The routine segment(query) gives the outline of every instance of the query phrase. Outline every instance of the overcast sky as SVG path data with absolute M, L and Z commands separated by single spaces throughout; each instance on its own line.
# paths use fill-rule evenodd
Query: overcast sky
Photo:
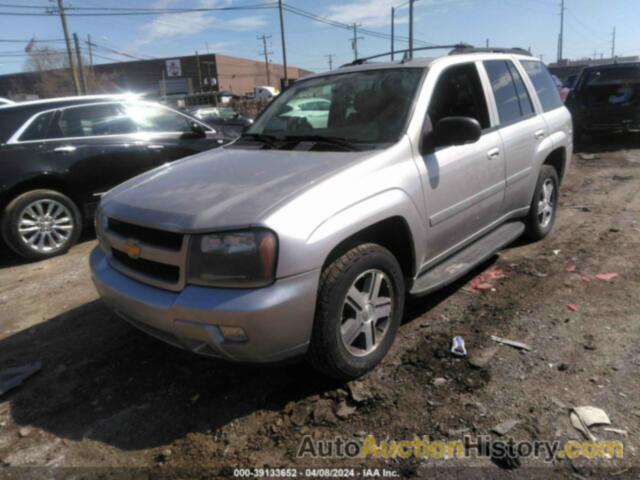
M 68 17 L 69 29 L 84 38 L 90 33 L 96 43 L 121 51 L 143 56 L 166 57 L 192 53 L 197 50 L 204 54 L 208 45 L 209 51 L 249 58 L 262 59 L 258 35 L 272 35 L 270 46 L 273 61 L 278 63 L 282 61 L 277 9 L 263 9 L 226 12 L 195 12 L 146 16 L 108 17 Z M 535 55 L 543 55 L 544 61 L 555 60 L 559 27 L 559 0 L 417 0 L 415 10 L 415 36 L 418 41 L 445 44 L 463 41 L 481 46 L 488 37 L 492 45 L 530 47 Z M 620 55 L 640 54 L 640 0 L 565 0 L 567 10 L 565 16 L 565 58 L 610 54 L 612 28 L 617 27 L 616 53 Z M 289 64 L 317 71 L 328 69 L 328 54 L 334 54 L 334 66 L 352 59 L 351 32 L 286 12 L 285 24 Z M 390 33 L 390 8 L 402 4 L 404 0 L 284 0 L 287 5 L 345 23 L 357 22 L 370 31 Z M 28 17 L 8 16 L 0 14 L 0 39 L 61 39 L 62 31 L 58 16 Z M 171 8 L 232 5 L 237 6 L 269 3 L 273 0 L 132 0 L 128 2 L 96 0 L 65 0 L 68 7 L 144 7 Z M 22 71 L 24 44 L 0 42 L 0 73 Z M 364 56 L 390 50 L 389 41 L 366 35 L 359 42 L 359 55 Z M 407 6 L 398 10 L 397 34 L 407 36 Z M 52 6 L 48 0 L 12 0 L 12 4 Z M 113 52 L 95 51 L 103 57 L 95 60 L 103 63 L 113 59 L 126 59 Z M 0 7 L 0 12 L 25 11 Z M 59 41 L 50 45 L 64 47 Z M 407 43 L 398 42 L 399 48 Z

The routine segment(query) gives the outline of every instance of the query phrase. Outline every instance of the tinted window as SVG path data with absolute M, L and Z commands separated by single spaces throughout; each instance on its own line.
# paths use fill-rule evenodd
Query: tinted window
M 476 66 L 472 64 L 464 64 L 448 68 L 440 75 L 431 99 L 428 111 L 431 122 L 435 125 L 441 118 L 452 116 L 464 116 L 476 119 L 480 124 L 482 128 L 488 128 L 490 125 L 486 99 L 482 87 Z
M 153 105 L 133 103 L 126 105 L 126 111 L 139 130 L 145 132 L 192 132 L 191 123 L 186 117 L 168 109 Z
M 533 84 L 541 103 L 542 107 L 545 112 L 561 107 L 563 104 L 554 81 L 546 67 L 540 61 L 521 61 L 522 65 L 529 76 Z
M 498 111 L 500 124 L 504 124 L 518 120 L 523 116 L 517 90 L 507 62 L 499 60 L 497 61 L 490 61 L 484 62 L 485 68 L 489 77 Z
M 48 112 L 39 115 L 34 119 L 28 127 L 22 134 L 19 139 L 19 141 L 35 140 L 44 139 L 47 137 L 47 132 L 51 121 L 55 113 L 56 112 Z
M 518 96 L 519 104 L 522 116 L 526 116 L 534 113 L 534 111 L 531 99 L 524 83 L 521 76 L 512 62 L 507 62 L 508 67 L 515 85 L 517 94 Z
M 86 106 L 66 108 L 60 111 L 58 118 L 53 124 L 49 133 L 49 138 L 99 136 L 130 133 L 135 131 L 135 127 L 117 104 L 98 104 Z
M 43 110 L 43 106 L 34 106 L 29 108 L 21 107 L 3 107 L 0 111 L 0 143 L 4 143 L 29 119 L 34 115 Z

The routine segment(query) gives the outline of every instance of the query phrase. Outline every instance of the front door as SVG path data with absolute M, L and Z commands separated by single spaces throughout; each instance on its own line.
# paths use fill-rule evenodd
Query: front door
M 423 186 L 426 205 L 428 233 L 427 250 L 427 261 L 432 262 L 443 258 L 456 250 L 499 217 L 504 195 L 504 156 L 500 134 L 492 129 L 487 101 L 477 65 L 471 62 L 449 67 L 442 71 L 433 90 L 429 103 L 427 120 L 434 125 L 442 118 L 454 116 L 464 116 L 476 119 L 483 129 L 483 134 L 477 142 L 468 145 L 443 147 L 423 155 L 420 160 L 426 168 L 423 178 Z

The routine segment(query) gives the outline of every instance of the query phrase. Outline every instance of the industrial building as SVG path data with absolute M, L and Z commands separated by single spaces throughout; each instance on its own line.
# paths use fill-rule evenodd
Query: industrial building
M 218 54 L 203 54 L 102 64 L 84 67 L 88 93 L 100 93 L 129 91 L 156 96 L 186 94 L 215 91 L 226 91 L 238 95 L 245 95 L 254 91 L 254 87 L 270 85 L 281 90 L 284 80 L 284 69 L 282 65 L 270 63 L 268 69 L 264 62 Z M 68 69 L 46 72 L 28 72 L 0 75 L 0 97 L 15 98 L 42 98 L 52 96 L 50 89 L 45 88 L 43 83 L 50 82 L 55 78 L 64 78 L 64 83 L 56 86 L 55 95 L 75 95 Z M 296 67 L 288 66 L 288 80 L 293 81 L 313 73 Z

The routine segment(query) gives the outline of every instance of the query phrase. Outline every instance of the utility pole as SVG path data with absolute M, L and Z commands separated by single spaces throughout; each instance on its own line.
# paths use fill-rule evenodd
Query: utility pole
M 88 34 L 87 37 L 87 43 L 89 58 L 89 62 L 91 67 L 93 67 L 93 51 L 92 47 L 93 47 L 90 34 Z
M 489 38 L 486 38 L 486 46 L 487 50 L 489 48 L 490 42 Z
M 84 68 L 83 69 L 82 54 L 80 48 L 79 40 L 77 33 L 74 33 L 73 36 L 78 65 L 80 75 L 80 79 L 82 94 L 87 94 L 87 85 Z
M 357 28 L 358 26 L 355 22 L 352 27 L 353 29 L 353 39 L 351 40 L 352 46 L 352 48 L 354 52 L 354 60 L 358 60 L 358 40 L 364 40 L 364 37 L 358 37 L 357 34 Z
M 271 85 L 271 79 L 270 70 L 269 59 L 268 55 L 272 52 L 268 52 L 267 47 L 267 40 L 271 38 L 271 35 L 267 35 L 269 36 L 263 34 L 262 36 L 258 36 L 258 40 L 262 40 L 263 44 L 263 53 L 265 61 L 266 74 L 267 80 L 267 85 Z
M 58 8 L 63 30 L 67 51 L 68 57 L 72 78 L 77 95 L 81 95 L 81 88 L 78 77 L 74 62 L 71 44 L 68 31 L 64 9 L 63 0 L 57 0 Z
M 284 28 L 283 0 L 278 0 L 279 15 L 281 36 L 282 50 L 283 61 L 284 73 L 284 88 L 288 88 L 288 70 L 287 65 L 286 46 Z
M 563 36 L 564 28 L 564 24 L 565 0 L 561 0 L 560 7 L 560 31 L 558 39 L 558 48 L 557 61 L 560 62 L 563 57 L 563 48 L 564 34 Z
M 395 33 L 395 7 L 391 7 L 391 61 L 394 61 L 395 53 L 394 41 Z
M 203 92 L 203 87 L 202 72 L 199 54 L 197 50 L 196 49 L 195 53 L 198 75 L 199 84 L 199 88 L 200 92 Z
M 332 54 L 328 54 L 324 56 L 328 58 L 329 70 L 332 71 L 333 69 L 333 57 L 336 55 Z
M 413 59 L 413 51 L 414 29 L 414 4 L 415 0 L 409 0 L 409 59 Z
M 611 59 L 615 59 L 615 50 L 616 32 L 616 28 L 614 25 L 613 29 L 612 36 Z

